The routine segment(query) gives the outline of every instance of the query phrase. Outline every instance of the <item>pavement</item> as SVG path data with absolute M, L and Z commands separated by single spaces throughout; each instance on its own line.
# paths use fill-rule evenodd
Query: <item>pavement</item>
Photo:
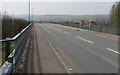
M 45 23 L 37 23 L 37 24 L 42 30 L 45 34 L 45 35 L 55 50 L 59 55 L 60 56 L 62 61 L 60 62 L 64 62 L 64 64 L 67 70 L 70 70 L 67 72 L 74 73 L 118 73 L 118 55 L 120 54 L 118 50 L 118 40 L 116 36 L 112 35 L 103 35 L 99 34 L 96 32 L 89 31 L 81 29 L 78 31 L 77 31 L 73 28 L 68 27 L 57 24 Z M 114 37 L 109 37 L 112 36 Z
M 28 58 L 26 63 L 25 64 L 26 72 L 24 73 L 67 73 L 66 69 L 65 69 L 63 64 L 59 59 L 58 54 L 55 53 L 53 48 L 46 38 L 43 32 L 39 26 L 38 24 L 34 24 L 32 29 L 31 36 L 31 46 L 28 54 Z
M 103 35 L 101 35 L 95 32 L 88 31 L 81 29 L 83 30 L 76 31 L 76 29 L 64 26 L 58 24 L 44 23 L 35 23 L 33 26 L 33 28 L 31 34 L 31 46 L 28 54 L 28 61 L 26 64 L 26 73 L 118 73 L 118 55 L 120 54 L 118 50 L 118 40 L 115 35 L 115 37 L 110 37 Z

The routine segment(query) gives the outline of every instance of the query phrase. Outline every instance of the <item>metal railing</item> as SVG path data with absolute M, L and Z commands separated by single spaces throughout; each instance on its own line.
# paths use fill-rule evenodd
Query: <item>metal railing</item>
M 63 22 L 57 24 L 62 24 L 62 25 L 74 27 L 79 28 L 86 29 L 99 32 L 107 33 L 117 35 L 119 34 L 119 27 L 110 27 L 106 26 L 94 25 L 90 25 L 90 28 L 89 25 L 83 25 L 72 23 L 61 23 Z
M 24 48 L 25 46 L 30 33 L 32 26 L 33 23 L 30 24 L 19 33 L 14 37 L 12 38 L 8 38 L 4 40 L 1 40 L 0 43 L 1 41 L 3 46 L 1 46 L 6 48 L 4 48 L 4 52 L 5 56 L 4 54 L 5 58 L 4 57 L 5 61 L 5 62 L 0 69 L 0 75 L 2 74 L 3 75 L 7 75 L 12 73 L 12 71 L 13 73 L 20 59 L 20 57 L 21 57 L 24 50 Z M 13 49 L 12 51 L 11 53 L 11 49 Z

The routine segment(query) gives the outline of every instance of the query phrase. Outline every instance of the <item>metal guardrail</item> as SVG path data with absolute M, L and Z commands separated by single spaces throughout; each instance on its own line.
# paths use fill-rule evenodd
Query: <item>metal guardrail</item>
M 15 36 L 12 38 L 8 38 L 4 40 L 0 40 L 0 42 L 5 43 L 5 55 L 6 53 L 5 57 L 5 61 L 6 61 L 2 66 L 0 69 L 0 75 L 7 75 L 12 73 L 13 71 L 14 73 L 14 69 L 15 69 L 20 57 L 20 55 L 21 57 L 24 50 L 23 49 L 25 46 L 30 33 L 32 26 L 33 23 L 30 24 L 19 33 Z M 14 46 L 12 53 L 10 50 L 11 42 L 15 42 L 11 44 Z

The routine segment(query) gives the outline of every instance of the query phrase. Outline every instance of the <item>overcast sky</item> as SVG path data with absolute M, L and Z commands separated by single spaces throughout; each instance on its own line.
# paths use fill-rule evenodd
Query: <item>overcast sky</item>
M 116 1 L 119 1 L 117 0 L 31 0 L 31 13 L 32 11 L 32 7 L 33 9 L 33 13 L 39 15 L 54 14 L 60 14 L 65 15 L 63 14 L 68 15 L 66 14 L 71 15 L 88 15 L 103 14 L 107 14 L 109 13 L 112 6 Z M 16 14 L 14 15 L 21 14 L 27 14 L 28 12 L 28 1 L 30 0 L 2 0 L 4 1 L 0 2 L 0 11 L 4 12 L 5 11 L 6 11 L 10 14 Z
M 32 2 L 115 2 L 120 0 L 30 0 Z M 0 0 L 2 2 L 28 2 L 29 0 Z

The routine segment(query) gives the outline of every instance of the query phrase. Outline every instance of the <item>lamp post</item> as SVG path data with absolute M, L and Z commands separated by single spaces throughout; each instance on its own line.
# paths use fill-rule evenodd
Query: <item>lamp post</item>
M 29 0 L 28 9 L 28 16 L 29 18 L 28 17 L 29 21 L 29 25 L 30 23 L 30 0 Z
M 35 8 L 32 8 L 32 21 L 34 21 L 34 17 L 33 10 Z

